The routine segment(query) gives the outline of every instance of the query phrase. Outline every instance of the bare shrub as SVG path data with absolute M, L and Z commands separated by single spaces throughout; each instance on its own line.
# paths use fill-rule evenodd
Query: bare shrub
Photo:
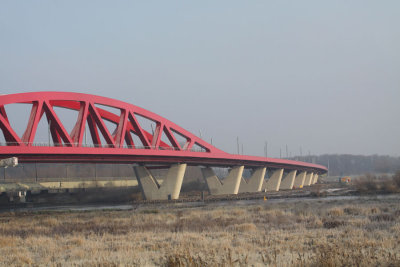
M 83 238 L 81 237 L 76 237 L 72 238 L 72 239 L 68 241 L 68 244 L 74 246 L 82 246 L 84 242 Z
M 400 216 L 400 210 L 396 210 L 394 213 L 394 217 L 399 218 Z
M 310 196 L 315 197 L 323 197 L 327 196 L 327 192 L 322 190 L 322 184 L 316 184 L 312 189 L 310 195 Z
M 385 190 L 389 193 L 396 193 L 400 192 L 400 171 L 397 171 L 391 178 L 388 182 L 385 183 Z
M 263 210 L 262 206 L 256 206 L 254 207 L 249 209 L 250 212 L 254 212 L 254 213 L 258 214 Z
M 333 208 L 329 210 L 328 210 L 327 214 L 330 216 L 334 217 L 343 216 L 344 214 L 344 210 L 342 208 L 336 207 L 334 208 Z
M 369 208 L 371 209 L 369 210 L 371 214 L 375 214 L 379 212 L 379 208 L 377 207 L 371 207 L 373 208 Z
M 365 257 L 361 251 L 349 248 L 344 248 L 337 245 L 327 244 L 323 244 L 318 246 L 317 247 L 316 252 L 310 265 L 310 266 L 321 267 L 347 266 L 368 266 L 369 261 Z
M 392 179 L 395 184 L 396 184 L 397 188 L 400 188 L 400 170 L 398 171 L 393 175 Z
M 44 226 L 54 227 L 55 226 L 60 224 L 60 223 L 56 218 L 52 217 L 47 217 L 40 221 L 40 224 Z
M 395 193 L 400 192 L 400 188 L 395 179 L 393 175 L 392 179 L 387 179 L 389 180 L 382 181 L 382 191 L 385 193 Z
M 376 176 L 371 174 L 367 174 L 365 175 L 360 177 L 353 182 L 356 189 L 358 191 L 361 193 L 369 193 L 376 192 L 379 188 Z
M 369 219 L 374 222 L 384 222 L 393 221 L 395 220 L 395 216 L 391 214 L 377 214 L 379 215 L 369 216 Z
M 337 254 L 337 249 L 327 245 L 320 245 L 319 247 L 318 245 L 315 255 L 314 264 L 310 265 L 312 266 L 325 267 L 341 266 Z
M 357 207 L 347 207 L 343 209 L 344 213 L 348 215 L 360 215 L 361 213 L 361 209 Z
M 357 191 L 363 194 L 378 193 L 396 193 L 400 192 L 400 170 L 390 178 L 385 175 L 377 177 L 379 176 L 368 174 L 360 177 L 354 181 L 354 185 Z
M 234 256 L 231 249 L 227 249 L 226 251 L 221 253 L 222 255 L 215 259 L 211 262 L 203 258 L 199 254 L 198 256 L 194 256 L 189 252 L 187 250 L 183 252 L 174 253 L 167 256 L 165 262 L 165 266 L 170 267 L 176 267 L 187 266 L 191 267 L 210 266 L 247 266 L 249 262 L 248 260 L 248 256 L 244 255 Z
M 206 265 L 207 262 L 205 261 L 199 256 L 196 257 L 191 255 L 188 251 L 186 251 L 182 253 L 176 253 L 166 256 L 165 265 L 165 266 L 170 267 L 179 267 L 183 266 L 192 267 L 197 267 L 206 266 L 207 264 Z
M 232 231 L 231 230 L 238 232 L 253 232 L 257 231 L 257 228 L 255 224 L 251 223 L 244 223 L 242 224 L 234 225 L 230 227 L 227 228 L 228 231 Z
M 324 221 L 323 219 L 323 227 L 327 229 L 337 228 L 338 227 L 346 225 L 346 222 L 345 221 L 333 220 L 328 220 Z

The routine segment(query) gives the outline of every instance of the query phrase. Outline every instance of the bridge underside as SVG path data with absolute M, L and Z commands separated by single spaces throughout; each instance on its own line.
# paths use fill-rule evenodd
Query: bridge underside
M 68 189 L 71 192 L 88 188 L 98 188 L 139 187 L 143 194 L 143 198 L 148 200 L 167 199 L 178 199 L 184 179 L 193 181 L 194 176 L 197 181 L 202 178 L 206 184 L 211 195 L 224 195 L 268 191 L 276 191 L 290 189 L 285 184 L 285 180 L 290 180 L 289 184 L 294 183 L 295 173 L 298 171 L 291 171 L 281 180 L 285 169 L 263 168 L 255 168 L 247 169 L 250 173 L 250 178 L 246 179 L 243 177 L 244 165 L 223 169 L 228 171 L 226 178 L 218 177 L 214 169 L 208 166 L 198 166 L 186 168 L 186 164 L 144 164 L 140 163 L 130 164 L 108 164 L 98 163 L 94 164 L 80 163 L 21 163 L 17 166 L 4 169 L 0 176 L 0 192 L 15 196 L 24 192 L 39 193 L 44 191 L 51 192 L 62 192 Z M 312 184 L 317 182 L 317 177 L 313 176 Z M 271 174 L 268 179 L 267 171 Z

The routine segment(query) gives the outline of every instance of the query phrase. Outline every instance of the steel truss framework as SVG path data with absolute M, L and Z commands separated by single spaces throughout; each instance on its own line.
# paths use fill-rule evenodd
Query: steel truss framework
M 34 92 L 5 95 L 0 95 L 0 127 L 4 136 L 5 144 L 0 145 L 0 158 L 18 156 L 20 162 L 115 162 L 138 163 L 142 162 L 153 163 L 186 163 L 194 165 L 219 166 L 245 165 L 251 167 L 262 166 L 312 171 L 320 173 L 326 172 L 326 168 L 320 165 L 288 160 L 229 154 L 215 147 L 170 121 L 156 114 L 137 106 L 113 99 L 98 96 L 79 93 L 53 92 Z M 6 109 L 7 105 L 18 103 L 31 104 L 30 114 L 24 133 L 20 137 L 11 126 Z M 78 115 L 72 130 L 69 133 L 55 110 L 55 107 L 78 111 Z M 44 117 L 53 142 L 46 144 L 39 144 L 34 142 L 39 123 Z M 155 127 L 150 131 L 143 128 L 143 120 L 149 123 Z M 83 141 L 86 130 L 90 133 L 91 145 Z M 110 131 L 105 122 L 114 126 L 114 130 Z M 112 113 L 109 108 L 118 111 Z

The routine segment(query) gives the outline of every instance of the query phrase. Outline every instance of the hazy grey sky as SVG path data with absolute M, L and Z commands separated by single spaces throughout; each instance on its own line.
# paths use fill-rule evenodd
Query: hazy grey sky
M 243 143 L 245 154 L 263 155 L 265 140 L 269 145 L 269 156 L 279 156 L 279 147 L 284 151 L 286 143 L 293 155 L 298 154 L 301 145 L 304 154 L 340 153 L 400 155 L 400 1 L 370 1 L 364 0 L 336 1 L 95 1 L 0 1 L 0 94 L 21 92 L 54 90 L 90 93 L 118 99 L 146 108 L 165 117 L 199 136 L 199 129 L 207 142 L 212 136 L 214 145 L 231 153 L 236 151 L 236 136 Z

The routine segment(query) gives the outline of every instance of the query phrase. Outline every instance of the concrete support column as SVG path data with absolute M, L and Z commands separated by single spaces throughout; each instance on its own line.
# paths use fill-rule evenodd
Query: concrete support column
M 304 186 L 310 186 L 313 180 L 313 172 L 311 172 L 307 174 L 305 179 Z
M 279 191 L 279 190 L 284 169 L 278 169 L 276 170 L 275 170 L 271 177 L 266 181 L 264 186 L 263 187 L 264 190 L 267 191 Z
M 20 203 L 24 203 L 26 202 L 26 198 L 27 192 L 25 191 L 19 191 L 18 193 L 19 201 Z
M 264 178 L 266 171 L 266 167 L 262 167 L 264 168 L 259 168 L 254 171 L 251 177 L 250 177 L 247 182 L 243 177 L 241 179 L 239 191 L 240 193 L 249 192 L 261 192 L 264 179 Z
M 244 167 L 245 166 L 238 166 L 232 168 L 229 173 L 227 177 L 222 181 L 217 177 L 212 169 L 208 167 L 206 168 L 202 168 L 202 173 L 205 180 L 209 189 L 211 195 L 237 194 L 238 193 Z
M 318 180 L 319 175 L 318 174 L 314 174 L 313 179 L 313 180 L 312 184 L 316 184 Z
M 14 167 L 18 165 L 18 159 L 17 157 L 13 157 L 11 158 L 1 159 L 0 162 L 0 167 L 6 167 L 4 168 L 10 167 Z
M 170 167 L 165 178 L 163 180 L 161 186 L 145 166 L 135 166 L 134 169 L 140 187 L 142 191 L 143 195 L 146 200 L 160 200 L 173 199 L 178 199 L 180 192 L 187 164 L 175 164 Z
M 298 174 L 297 175 L 295 179 L 295 181 L 293 187 L 294 188 L 302 188 L 304 184 L 305 179 L 307 172 L 304 171 Z
M 293 187 L 296 176 L 297 170 L 292 170 L 294 171 L 289 172 L 281 182 L 280 189 L 281 190 L 291 190 Z

